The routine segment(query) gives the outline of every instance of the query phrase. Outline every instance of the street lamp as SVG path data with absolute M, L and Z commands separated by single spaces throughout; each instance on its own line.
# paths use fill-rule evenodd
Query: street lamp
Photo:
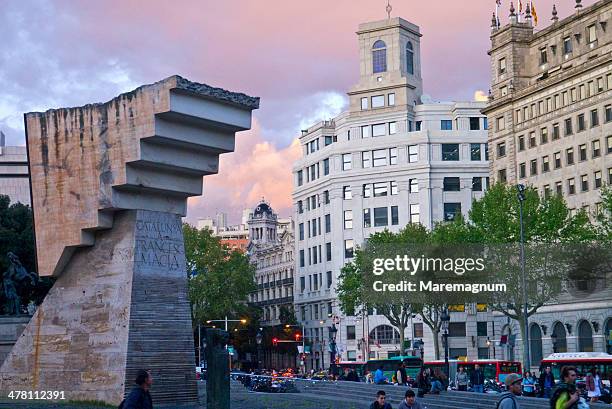
M 448 308 L 445 306 L 440 318 L 441 322 L 441 327 L 444 332 L 443 335 L 444 352 L 445 358 L 445 362 L 446 374 L 448 377 L 450 372 L 448 359 L 449 352 L 448 347 L 448 329 L 450 320 L 450 316 L 448 312 Z
M 335 375 L 336 373 L 335 354 L 336 356 L 336 337 L 338 330 L 335 325 L 333 322 L 329 330 L 330 336 L 330 342 L 329 346 L 330 354 L 330 371 L 332 375 Z
M 261 348 L 263 339 L 262 328 L 258 328 L 260 329 L 256 335 L 257 353 L 257 361 L 258 369 L 261 369 Z
M 526 188 L 523 184 L 519 184 L 516 186 L 517 190 L 517 197 L 519 201 L 520 234 L 520 255 L 521 273 L 522 289 L 523 305 L 524 325 L 523 350 L 524 348 L 523 361 L 524 359 L 523 367 L 527 370 L 531 364 L 530 360 L 528 322 L 528 302 L 526 284 L 525 261 L 524 236 L 523 205 L 523 203 L 526 199 L 525 193 Z

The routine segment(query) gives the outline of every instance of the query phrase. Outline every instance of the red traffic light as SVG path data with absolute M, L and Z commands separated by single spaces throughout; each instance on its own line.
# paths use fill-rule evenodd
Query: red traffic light
M 278 342 L 278 337 L 277 339 L 276 337 L 272 339 L 272 342 L 273 346 L 277 346 Z
M 296 333 L 295 335 L 295 339 L 296 341 L 300 341 L 301 337 L 301 334 L 300 333 Z

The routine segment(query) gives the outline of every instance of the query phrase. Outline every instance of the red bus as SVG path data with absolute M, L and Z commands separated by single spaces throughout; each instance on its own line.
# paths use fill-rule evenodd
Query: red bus
M 485 379 L 489 379 L 503 383 L 507 375 L 511 373 L 515 373 L 522 376 L 522 370 L 521 363 L 516 361 L 510 361 L 483 359 L 480 359 L 471 361 L 455 360 L 449 360 L 450 376 L 451 381 L 455 379 L 455 375 L 459 367 L 464 367 L 464 370 L 469 374 L 473 371 L 476 364 L 480 365 L 482 371 Z M 445 363 L 443 360 L 438 360 L 434 361 L 428 361 L 424 363 L 424 367 L 433 369 L 437 367 L 444 372 L 446 372 Z
M 599 370 L 603 383 L 609 383 L 612 376 L 612 355 L 602 352 L 574 352 L 572 353 L 554 353 L 543 359 L 540 366 L 541 374 L 547 366 L 551 367 L 554 376 L 556 380 L 560 381 L 560 371 L 563 366 L 576 366 L 578 378 L 583 378 L 592 367 L 595 367 Z

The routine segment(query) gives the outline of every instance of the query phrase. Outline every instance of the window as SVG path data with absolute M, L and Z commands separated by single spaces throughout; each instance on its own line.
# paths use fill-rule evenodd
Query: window
M 298 186 L 302 186 L 303 184 L 303 171 L 301 170 L 300 169 L 297 173 L 297 182 Z
M 362 97 L 361 100 L 361 109 L 364 110 L 368 109 L 368 98 L 366 97 Z
M 572 195 L 575 194 L 575 179 L 573 178 L 571 178 L 567 180 L 568 188 L 568 194 Z
M 459 161 L 459 144 L 442 144 L 442 160 L 445 161 Z
M 304 249 L 301 249 L 300 252 L 300 267 L 305 267 L 305 256 Z
M 537 161 L 536 159 L 532 159 L 530 163 L 530 172 L 531 176 L 537 175 L 538 172 Z
M 559 169 L 561 166 L 561 152 L 555 152 L 554 155 L 554 159 L 555 169 Z
M 396 181 L 391 181 L 390 184 L 390 195 L 397 195 L 398 193 L 398 185 Z
M 372 50 L 373 48 L 372 55 L 373 73 L 378 73 L 387 71 L 386 54 L 386 44 L 381 40 L 377 40 L 373 45 Z
M 540 49 L 540 64 L 546 64 L 547 62 L 547 52 L 546 47 Z
M 413 179 L 409 179 L 409 193 L 417 193 L 419 192 L 419 188 L 418 179 L 414 178 Z
M 398 207 L 399 206 L 391 206 L 391 224 L 393 225 L 397 225 L 399 224 Z
M 384 107 L 384 103 L 385 99 L 384 100 L 384 95 L 375 95 L 377 96 L 372 96 L 372 108 L 379 108 Z
M 538 104 L 538 115 L 543 115 L 544 113 L 544 101 L 539 101 Z
M 579 156 L 579 160 L 581 161 L 583 161 L 587 160 L 587 151 L 586 144 L 582 144 L 578 146 Z
M 526 163 L 524 162 L 519 164 L 519 178 L 525 178 L 526 176 Z
M 610 168 L 608 168 L 608 184 L 612 184 L 612 167 Z
M 530 132 L 529 137 L 529 147 L 531 148 L 536 146 L 537 145 L 536 141 L 536 137 L 535 132 Z
M 406 47 L 406 69 L 407 73 L 413 75 L 414 73 L 414 53 L 413 46 L 411 42 L 407 42 Z
M 541 140 L 541 144 L 544 144 L 548 142 L 548 128 L 544 127 L 546 128 L 541 128 L 541 132 L 540 134 Z
M 324 175 L 328 175 L 329 173 L 329 158 L 325 158 L 327 159 L 324 159 L 323 164 L 324 171 Z
M 500 75 L 505 73 L 506 71 L 506 60 L 505 58 L 501 58 L 498 62 L 498 71 Z
M 520 151 L 524 151 L 525 149 L 525 140 L 524 135 L 519 135 L 518 138 L 518 150 Z
M 387 95 L 388 105 L 390 106 L 394 106 L 395 104 L 395 93 L 391 93 Z
M 480 161 L 481 159 L 481 145 L 476 143 L 472 143 L 471 145 L 470 143 L 470 156 L 472 161 Z
M 608 154 L 612 153 L 612 135 L 608 135 L 606 139 L 607 147 L 607 154 Z
M 364 198 L 368 198 L 372 196 L 372 184 L 364 184 L 363 187 L 363 196 Z
M 556 182 L 555 186 L 556 192 L 557 195 L 561 196 L 563 193 L 562 182 L 558 181 L 560 182 Z
M 409 145 L 408 148 L 408 161 L 409 163 L 413 163 L 418 162 L 418 145 Z
M 567 165 L 572 165 L 574 162 L 574 155 L 573 148 L 570 148 L 566 149 L 566 161 Z
M 588 191 L 589 190 L 588 181 L 588 175 L 581 175 L 581 191 L 584 192 Z
M 507 181 L 507 172 L 505 168 L 503 169 L 498 170 L 498 181 L 504 183 Z
M 612 105 L 609 105 L 605 106 L 605 122 L 609 122 L 612 121 Z
M 597 40 L 596 33 L 596 27 L 595 25 L 591 25 L 587 27 L 588 39 L 588 43 L 592 43 L 596 41 Z
M 350 186 L 344 186 L 343 189 L 343 196 L 344 200 L 348 200 L 352 199 L 352 195 L 351 188 Z
M 542 172 L 545 173 L 549 171 L 550 169 L 549 156 L 547 155 L 543 157 L 542 158 Z
M 385 128 L 386 128 L 385 124 L 374 124 L 376 125 L 372 125 L 372 135 L 373 137 L 377 137 L 384 136 L 385 134 Z
M 458 177 L 444 177 L 443 182 L 443 190 L 446 191 L 460 191 L 460 178 Z
M 550 186 L 551 185 L 547 184 L 543 186 L 544 197 L 547 198 L 549 198 L 551 195 Z
M 352 229 L 352 223 L 353 219 L 352 210 L 345 210 L 344 213 L 344 229 Z
M 567 37 L 563 39 L 563 50 L 564 54 L 568 54 L 572 53 L 572 48 L 571 37 Z
M 552 140 L 558 140 L 560 137 L 559 125 L 560 124 L 556 123 L 552 125 L 554 126 L 553 127 Z
M 553 111 L 552 102 L 552 98 L 547 98 L 546 101 L 546 108 L 547 112 L 551 112 Z
M 363 152 L 362 153 L 362 166 L 363 168 L 367 168 L 371 167 L 371 151 L 365 151 Z
M 563 106 L 567 106 L 569 104 L 568 93 L 569 92 L 565 91 L 562 94 L 562 96 Z
M 571 118 L 568 118 L 564 120 L 565 126 L 565 136 L 568 136 L 573 134 L 572 126 L 572 122 Z
M 411 204 L 410 207 L 410 223 L 420 223 L 420 208 L 419 204 Z M 612 179 L 612 172 L 611 174 L 611 181 Z
M 375 227 L 386 226 L 388 225 L 388 211 L 387 207 L 379 207 L 373 209 L 374 217 L 374 225 Z
M 448 329 L 448 336 L 451 337 L 463 337 L 463 339 L 466 335 L 466 323 L 464 322 L 449 322 Z
M 447 221 L 451 221 L 455 219 L 458 215 L 461 215 L 461 203 L 444 203 L 444 220 Z
M 396 165 L 397 163 L 398 156 L 397 155 L 397 148 L 389 148 L 389 161 L 390 165 Z
M 602 184 L 602 176 L 601 171 L 595 171 L 594 174 L 594 187 L 597 188 L 601 188 Z
M 299 240 L 304 240 L 304 225 L 305 224 L 301 223 L 299 225 Z
M 601 151 L 600 142 L 599 140 L 595 140 L 593 141 L 592 142 L 592 158 L 596 158 L 600 156 L 601 156 Z
M 388 184 L 385 182 L 381 182 L 379 183 L 374 183 L 373 185 L 374 197 L 376 197 L 387 196 L 388 192 Z
M 597 109 L 593 109 L 592 111 L 591 109 L 591 127 L 594 127 L 599 125 L 599 120 L 598 111 Z
M 422 121 L 416 121 L 415 124 L 415 130 L 417 131 L 421 131 L 422 125 Z
M 303 203 L 301 200 L 297 202 L 298 212 L 300 214 L 302 214 L 304 210 L 303 207 Z
M 604 82 L 603 77 L 599 77 L 598 79 L 597 77 L 597 92 L 602 92 L 604 89 Z
M 497 130 L 500 131 L 505 129 L 505 120 L 503 116 L 497 118 Z
M 522 118 L 521 111 L 522 110 L 518 109 L 514 112 L 516 113 L 515 118 L 516 118 L 516 122 L 517 124 L 522 122 Z
M 506 155 L 506 149 L 505 142 L 501 142 L 497 144 L 497 156 L 498 158 L 505 157 Z
M 368 228 L 371 227 L 371 213 L 369 208 L 365 208 L 367 209 L 363 209 L 363 226 L 364 228 Z
M 482 178 L 480 177 L 473 177 L 472 180 L 472 191 L 476 191 L 480 192 L 483 190 L 482 187 Z
M 355 340 L 356 338 L 356 333 L 355 328 L 357 328 L 353 325 L 347 325 L 346 328 L 347 340 Z
M 354 249 L 353 240 L 351 239 L 347 240 L 344 240 L 345 250 L 345 258 L 352 258 L 354 253 Z
M 330 233 L 331 231 L 331 216 L 330 214 L 326 214 L 325 217 L 325 233 Z
M 579 86 L 579 100 L 582 100 L 586 98 L 586 96 L 585 85 L 583 84 Z
M 408 132 L 413 132 L 413 122 L 411 120 L 407 120 L 407 126 Z
M 422 338 L 423 336 L 423 323 L 414 323 L 413 326 L 413 338 Z
M 388 124 L 389 128 L 389 135 L 392 135 L 397 133 L 397 122 L 391 122 Z
M 373 156 L 373 165 L 374 167 L 378 167 L 387 165 L 387 154 L 385 149 L 381 149 L 379 150 L 375 150 L 372 152 Z
M 361 126 L 361 132 L 362 138 L 366 138 L 370 137 L 370 126 L 366 125 L 365 126 Z
M 586 127 L 585 124 L 585 119 L 584 114 L 579 114 L 577 118 L 578 120 L 578 132 L 584 131 Z
M 342 167 L 343 171 L 352 169 L 352 154 L 348 153 L 349 154 L 342 154 Z
M 329 192 L 330 191 L 326 190 L 323 192 L 324 200 L 324 204 L 329 204 L 330 202 Z
M 441 130 L 452 130 L 452 120 L 441 120 Z
M 483 118 L 483 128 L 484 130 L 488 130 L 488 118 L 484 117 L 486 118 Z
M 478 117 L 470 117 L 469 120 L 470 126 L 470 130 L 480 130 L 480 118 Z

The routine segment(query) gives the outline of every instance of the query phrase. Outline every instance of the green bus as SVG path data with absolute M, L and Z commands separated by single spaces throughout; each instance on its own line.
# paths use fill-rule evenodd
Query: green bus
M 382 366 L 382 371 L 388 382 L 391 382 L 401 362 L 403 362 L 405 366 L 406 374 L 413 379 L 415 379 L 423 364 L 423 362 L 421 358 L 413 356 L 397 356 L 387 359 L 370 360 L 365 364 L 365 369 L 373 374 L 374 374 L 377 369 Z

